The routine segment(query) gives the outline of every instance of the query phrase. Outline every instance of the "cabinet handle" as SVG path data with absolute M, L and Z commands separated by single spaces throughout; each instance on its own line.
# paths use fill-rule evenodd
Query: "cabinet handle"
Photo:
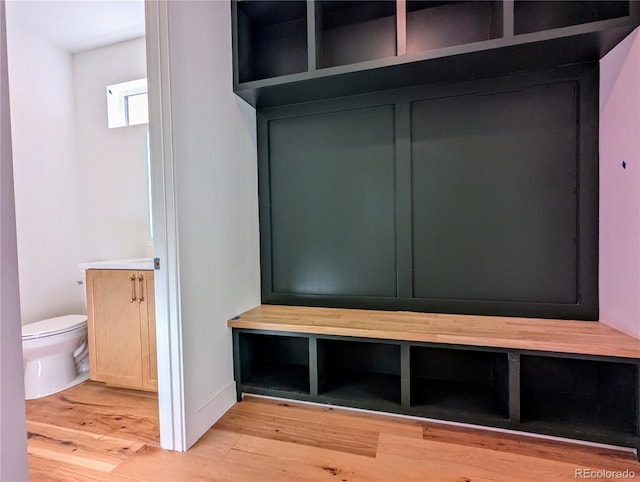
M 145 301 L 144 298 L 144 280 L 143 275 L 140 275 L 138 279 L 139 281 L 139 287 L 140 291 L 138 299 L 138 303 Z
M 135 287 L 135 275 L 132 274 L 130 277 L 130 287 L 131 297 L 130 301 L 132 304 L 136 300 Z

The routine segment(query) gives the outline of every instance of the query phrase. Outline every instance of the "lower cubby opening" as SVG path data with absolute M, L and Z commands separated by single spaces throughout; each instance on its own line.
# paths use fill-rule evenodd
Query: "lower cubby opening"
M 319 395 L 323 397 L 364 402 L 373 407 L 378 404 L 390 404 L 401 405 L 400 345 L 369 342 L 356 342 L 336 340 L 318 340 L 318 359 Z
M 542 424 L 549 424 L 569 430 L 588 431 L 601 431 L 636 434 L 638 402 L 636 394 L 637 365 L 624 363 L 524 355 L 521 358 L 521 417 L 523 423 L 532 422 Z
M 482 351 L 420 347 L 414 346 L 411 350 L 411 406 L 419 411 L 423 410 L 425 414 L 442 413 L 451 413 L 459 417 L 474 418 L 483 416 L 508 417 L 508 361 L 507 354 Z
M 242 333 L 239 336 L 240 365 L 241 369 L 240 378 L 241 385 L 270 390 L 309 394 L 310 389 L 309 368 L 309 342 L 307 337 L 283 336 Z

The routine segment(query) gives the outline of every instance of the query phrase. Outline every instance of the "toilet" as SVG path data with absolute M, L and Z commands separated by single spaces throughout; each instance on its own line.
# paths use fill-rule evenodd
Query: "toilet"
M 89 375 L 87 336 L 87 317 L 83 315 L 66 315 L 23 325 L 22 330 L 25 394 L 27 400 L 47 396 L 71 387 L 87 379 Z

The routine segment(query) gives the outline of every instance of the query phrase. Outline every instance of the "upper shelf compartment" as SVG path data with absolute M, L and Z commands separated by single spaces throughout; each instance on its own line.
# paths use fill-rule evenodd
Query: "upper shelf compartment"
M 407 54 L 413 54 L 425 51 L 458 45 L 468 44 L 480 41 L 498 38 L 503 36 L 503 5 L 501 1 L 409 1 L 406 5 L 406 48 Z
M 550 69 L 563 65 L 599 60 L 640 24 L 640 0 L 561 1 L 499 0 L 444 1 L 436 0 L 293 0 L 232 0 L 234 71 L 234 91 L 253 106 L 260 108 L 305 102 L 433 83 L 445 83 Z
M 308 66 L 307 27 L 307 6 L 304 2 L 294 1 L 242 1 L 237 3 L 236 15 L 237 21 L 237 58 L 238 78 L 241 83 L 287 75 L 306 71 Z
M 323 68 L 356 63 L 396 56 L 397 34 L 396 35 L 396 1 L 359 1 L 321 0 L 315 3 L 317 59 L 317 68 Z
M 544 0 L 517 0 L 514 4 L 514 31 L 515 35 L 527 33 L 537 32 L 559 28 L 625 17 L 630 14 L 630 3 L 626 1 L 617 1 L 613 0 L 601 1 L 559 0 L 554 1 Z

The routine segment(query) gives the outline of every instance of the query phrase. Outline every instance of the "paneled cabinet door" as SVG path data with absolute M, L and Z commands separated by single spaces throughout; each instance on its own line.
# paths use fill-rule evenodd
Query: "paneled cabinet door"
M 155 336 L 155 316 L 152 271 L 101 270 L 87 270 L 87 292 L 88 326 L 90 357 L 90 379 L 105 382 L 109 385 L 149 390 L 157 390 L 157 378 Z

